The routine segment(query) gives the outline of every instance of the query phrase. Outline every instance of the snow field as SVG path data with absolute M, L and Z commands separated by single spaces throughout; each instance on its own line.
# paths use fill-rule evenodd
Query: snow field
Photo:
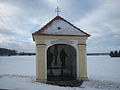
M 35 63 L 35 56 L 14 56 L 6 57 L 2 56 L 4 57 L 0 57 L 0 89 L 20 90 L 56 90 L 120 90 L 120 58 L 111 58 L 108 56 L 89 56 L 87 57 L 88 61 L 87 63 L 88 65 L 88 73 L 89 81 L 84 82 L 82 86 L 78 87 L 62 87 L 50 85 L 42 83 L 35 82 L 36 71 L 35 68 L 36 68 Z

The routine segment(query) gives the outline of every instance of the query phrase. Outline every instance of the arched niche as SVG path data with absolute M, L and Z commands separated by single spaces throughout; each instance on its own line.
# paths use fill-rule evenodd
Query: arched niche
M 47 80 L 50 81 L 61 81 L 59 80 L 63 81 L 76 80 L 77 76 L 77 66 L 76 68 L 77 64 L 76 66 L 77 59 L 76 55 L 77 53 L 76 48 L 71 45 L 65 44 L 54 44 L 47 48 L 46 53 L 47 53 L 46 57 L 47 55 L 46 59 L 47 65 Z

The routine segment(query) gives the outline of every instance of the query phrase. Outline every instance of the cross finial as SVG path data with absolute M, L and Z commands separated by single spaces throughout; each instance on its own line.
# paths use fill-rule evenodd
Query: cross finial
M 59 9 L 61 8 L 57 7 L 55 12 L 57 12 L 57 16 L 59 16 L 59 12 L 61 12 Z

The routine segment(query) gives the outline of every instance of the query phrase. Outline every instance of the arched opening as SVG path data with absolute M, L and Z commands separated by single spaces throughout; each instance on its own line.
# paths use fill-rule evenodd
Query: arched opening
M 47 81 L 65 81 L 76 80 L 77 71 L 76 68 L 76 50 L 73 46 L 65 44 L 56 44 L 52 46 L 47 49 Z

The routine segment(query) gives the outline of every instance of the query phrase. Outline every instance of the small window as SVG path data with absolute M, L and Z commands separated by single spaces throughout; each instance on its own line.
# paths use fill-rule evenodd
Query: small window
M 62 29 L 60 28 L 62 27 L 58 27 L 58 30 Z

